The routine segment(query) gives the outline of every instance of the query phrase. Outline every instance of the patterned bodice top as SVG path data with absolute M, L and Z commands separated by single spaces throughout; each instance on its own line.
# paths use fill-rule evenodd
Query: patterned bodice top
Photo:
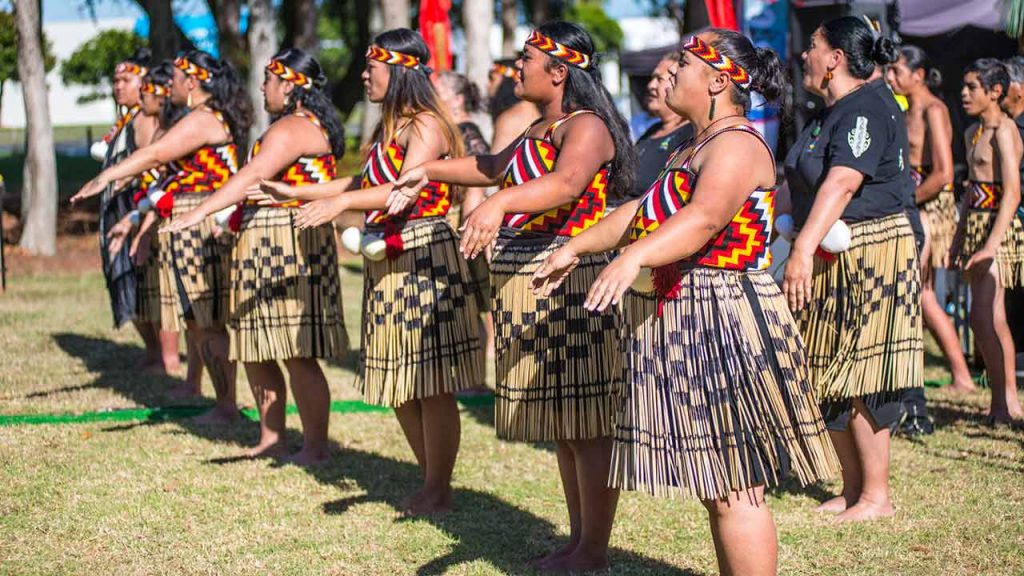
M 389 143 L 375 142 L 370 149 L 362 171 L 361 184 L 362 190 L 396 181 L 401 172 L 406 151 L 397 142 L 398 135 L 409 125 L 408 123 L 397 130 Z M 419 198 L 402 213 L 395 216 L 388 216 L 386 210 L 374 210 L 366 212 L 366 223 L 374 225 L 383 224 L 390 220 L 404 221 L 423 218 L 445 216 L 451 207 L 450 185 L 446 183 L 431 181 L 421 190 Z
M 169 193 L 175 194 L 212 192 L 218 189 L 226 183 L 230 177 L 238 171 L 237 148 L 236 143 L 230 142 L 224 144 L 203 146 L 197 150 L 190 156 L 176 162 L 177 172 L 173 180 L 165 189 Z M 230 136 L 230 129 L 222 114 L 216 111 L 211 111 L 221 123 L 226 133 Z
M 273 178 L 291 186 L 304 186 L 329 182 L 337 177 L 337 164 L 333 151 L 321 155 L 311 156 L 301 156 L 293 163 Z M 293 115 L 309 119 L 321 131 L 325 139 L 329 142 L 329 137 L 318 119 L 313 115 L 299 110 Z M 300 206 L 304 203 L 299 200 L 290 200 L 292 201 L 272 204 L 273 207 L 291 208 Z M 262 137 L 255 141 L 250 150 L 249 156 L 250 160 L 258 154 L 261 146 Z M 248 200 L 246 204 L 256 204 Z
M 756 188 L 725 227 L 708 241 L 706 245 L 683 261 L 694 265 L 740 271 L 764 270 L 768 268 L 772 260 L 769 248 L 771 237 L 776 188 Z M 662 223 L 686 205 L 691 199 L 698 175 L 690 169 L 690 164 L 695 155 L 711 140 L 721 134 L 732 131 L 746 132 L 754 135 L 768 148 L 763 138 L 754 128 L 745 125 L 725 128 L 713 133 L 693 147 L 686 158 L 678 168 L 671 167 L 679 151 L 669 159 L 668 165 L 642 198 L 630 230 L 630 243 L 635 242 L 658 229 Z
M 605 163 L 593 177 L 583 193 L 573 201 L 543 212 L 533 213 L 509 213 L 504 218 L 503 225 L 514 229 L 570 237 L 575 236 L 600 221 L 605 213 L 610 166 Z M 505 172 L 501 185 L 502 189 L 518 186 L 553 172 L 558 156 L 558 150 L 552 140 L 552 135 L 556 129 L 570 119 L 581 114 L 595 112 L 588 110 L 577 110 L 566 115 L 553 122 L 539 139 L 524 134 L 519 140 Z

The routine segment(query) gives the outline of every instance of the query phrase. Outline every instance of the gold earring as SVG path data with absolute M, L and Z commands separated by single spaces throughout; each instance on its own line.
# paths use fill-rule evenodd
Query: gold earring
M 193 100 L 191 91 L 187 94 L 186 103 L 186 107 L 190 109 L 192 108 L 192 104 Z

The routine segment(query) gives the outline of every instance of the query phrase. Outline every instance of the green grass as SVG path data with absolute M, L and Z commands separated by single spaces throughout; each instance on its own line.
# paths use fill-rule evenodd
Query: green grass
M 568 529 L 551 447 L 500 442 L 495 439 L 490 406 L 462 407 L 463 444 L 456 472 L 456 511 L 442 518 L 415 520 L 400 519 L 395 506 L 417 483 L 416 467 L 394 418 L 386 414 L 331 414 L 331 463 L 311 470 L 237 458 L 259 436 L 254 422 L 232 428 L 198 427 L 184 420 L 153 423 L 120 422 L 0 427 L 0 574 L 318 574 L 365 575 L 527 573 L 525 561 L 563 541 Z M 810 510 L 837 486 L 833 483 L 802 489 L 788 484 L 769 496 L 779 530 L 781 574 L 933 575 L 1024 574 L 1024 491 L 1024 433 L 981 426 L 980 415 L 988 393 L 962 400 L 930 388 L 929 399 L 940 426 L 935 436 L 913 441 L 898 439 L 893 442 L 893 481 L 898 517 L 869 525 L 835 526 Z M 168 380 L 141 376 L 132 368 L 142 355 L 132 330 L 112 330 L 101 278 L 95 274 L 15 277 L 0 304 L 0 414 L 44 413 L 171 405 Z M 659 500 L 628 493 L 623 496 L 612 541 L 614 574 L 713 574 L 714 554 L 702 506 L 693 502 Z M 343 298 L 350 335 L 358 337 L 359 271 L 345 270 Z M 345 363 L 327 368 L 334 399 L 355 399 L 351 369 Z M 298 417 L 289 417 L 291 443 L 298 444 Z M 928 378 L 943 378 L 942 368 L 929 358 Z M 242 402 L 252 405 L 246 384 L 239 382 Z

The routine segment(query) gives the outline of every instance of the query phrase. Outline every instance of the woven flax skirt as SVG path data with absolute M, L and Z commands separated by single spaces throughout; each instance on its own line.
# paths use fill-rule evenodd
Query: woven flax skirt
M 214 223 L 212 218 L 208 218 L 198 226 L 183 231 L 160 235 L 162 279 L 161 283 L 162 321 L 165 330 L 178 330 L 179 319 L 194 320 L 198 328 L 214 328 L 223 327 L 227 318 L 228 296 L 228 280 L 230 252 L 230 235 L 224 234 L 219 239 L 214 237 Z M 189 193 L 176 195 L 170 221 L 182 216 L 200 204 L 211 193 Z
M 364 304 L 362 330 L 361 372 L 358 384 L 367 403 L 396 407 L 412 400 L 450 393 L 480 385 L 484 380 L 483 353 L 479 339 L 479 315 L 468 265 L 458 251 L 458 241 L 453 229 L 442 217 L 409 221 L 402 228 L 403 252 L 395 258 L 374 262 L 364 258 Z
M 943 261 L 949 253 L 957 227 L 957 209 L 953 191 L 951 187 L 947 187 L 940 191 L 938 196 L 919 206 L 925 227 L 930 247 L 929 263 L 934 268 L 943 268 Z
M 149 252 L 146 260 L 140 265 L 136 267 L 136 301 L 135 320 L 141 323 L 161 324 L 161 300 L 160 235 L 154 233 L 150 235 L 149 246 Z
M 811 303 L 798 314 L 798 321 L 807 348 L 811 380 L 817 388 L 820 400 L 826 402 L 860 397 L 876 393 L 923 386 L 923 349 L 920 298 L 920 275 L 914 237 L 907 216 L 900 214 L 851 224 L 851 248 L 828 261 L 816 256 L 814 263 Z
M 677 496 L 707 500 L 727 497 L 729 493 L 761 485 L 776 486 L 783 477 L 795 476 L 803 485 L 834 476 L 839 472 L 838 459 L 827 434 L 808 375 L 803 345 L 785 300 L 768 272 L 746 273 L 699 267 L 682 270 L 679 297 L 664 301 L 660 317 L 658 295 L 627 291 L 623 307 L 627 353 L 625 398 L 618 407 L 610 485 L 629 490 L 642 490 L 661 497 Z
M 332 225 L 298 231 L 293 222 L 296 211 L 292 209 L 246 206 L 231 260 L 231 288 L 229 329 L 231 359 L 246 362 L 258 362 L 296 358 L 335 358 L 347 352 L 348 341 L 343 320 L 337 251 Z
M 1024 226 L 1019 215 L 1015 215 L 1002 240 L 996 259 L 999 270 L 999 282 L 1005 288 L 1024 287 Z M 973 209 L 967 211 L 962 247 L 959 254 L 958 265 L 964 266 L 972 255 L 983 247 L 995 222 L 997 210 Z
M 611 435 L 614 395 L 620 391 L 622 380 L 618 313 L 614 308 L 601 313 L 586 311 L 583 306 L 587 292 L 608 261 L 607 256 L 587 256 L 550 297 L 535 297 L 532 291 L 532 276 L 544 259 L 568 239 L 561 237 L 534 235 L 502 229 L 491 261 L 491 278 L 494 291 L 494 318 L 497 358 L 496 431 L 499 438 L 524 441 L 544 441 L 598 438 Z

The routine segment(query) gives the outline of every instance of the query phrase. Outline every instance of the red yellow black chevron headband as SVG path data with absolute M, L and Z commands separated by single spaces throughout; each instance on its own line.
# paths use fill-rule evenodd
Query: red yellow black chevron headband
M 417 69 L 422 65 L 418 58 L 407 54 L 382 48 L 376 45 L 370 45 L 366 53 L 366 58 L 387 64 L 400 66 L 412 69 Z
M 174 63 L 177 68 L 181 70 L 186 74 L 194 77 L 201 82 L 206 83 L 210 82 L 212 77 L 209 71 L 197 65 L 186 58 L 182 56 L 175 59 Z
M 308 90 L 313 88 L 313 80 L 307 76 L 287 66 L 278 60 L 272 58 L 266 68 L 267 70 L 285 80 L 291 82 L 297 86 Z
M 549 55 L 559 59 L 568 64 L 581 69 L 589 69 L 592 58 L 588 55 L 570 48 L 557 42 L 550 38 L 534 30 L 526 40 L 526 44 L 533 46 Z
M 718 71 L 727 73 L 732 81 L 743 90 L 749 90 L 752 82 L 748 72 L 730 58 L 696 36 L 692 36 L 683 46 L 683 49 L 690 52 Z
M 141 87 L 141 92 L 152 94 L 158 96 L 167 96 L 169 92 L 166 86 L 161 85 L 148 82 L 144 82 Z
M 517 74 L 517 70 L 513 67 L 498 63 L 494 63 L 492 66 L 492 71 L 505 77 L 510 78 L 515 78 Z
M 122 73 L 127 73 L 139 76 L 144 76 L 148 72 L 147 68 L 131 62 L 121 62 L 115 66 L 115 74 Z

